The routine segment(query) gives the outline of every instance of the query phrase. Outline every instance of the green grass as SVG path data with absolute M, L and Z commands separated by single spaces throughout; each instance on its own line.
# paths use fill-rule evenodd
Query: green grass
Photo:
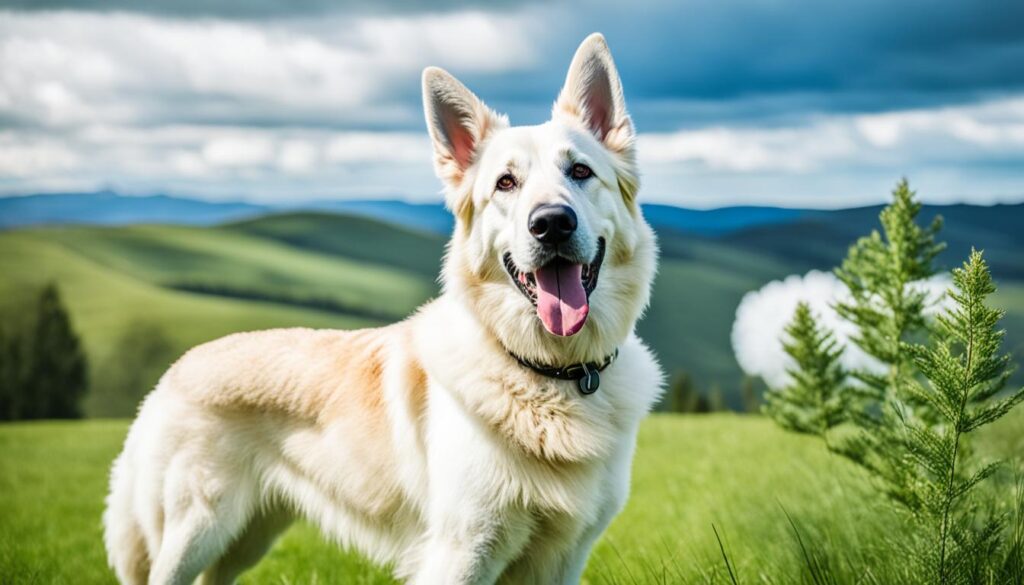
M 277 241 L 227 229 L 177 226 L 131 226 L 118 229 L 80 227 L 42 230 L 38 234 L 98 263 L 154 284 L 170 286 L 193 283 L 211 283 L 228 287 L 307 297 L 328 297 L 357 308 L 364 308 L 401 318 L 434 293 L 435 288 L 429 278 L 402 268 L 292 247 Z
M 810 583 L 806 562 L 793 530 L 795 525 L 809 554 L 826 560 L 839 583 L 888 582 L 900 578 L 902 562 L 898 544 L 904 536 L 901 518 L 885 505 L 856 468 L 826 452 L 817 440 L 785 433 L 761 417 L 722 415 L 692 416 L 659 415 L 647 420 L 641 428 L 630 502 L 595 548 L 584 581 L 593 584 L 632 583 L 728 583 L 729 579 L 715 532 L 719 534 L 739 583 Z M 118 451 L 128 424 L 123 421 L 11 423 L 0 427 L 0 583 L 113 583 L 113 575 L 106 569 L 100 523 L 109 465 Z M 391 583 L 386 570 L 371 565 L 354 553 L 341 551 L 308 525 L 298 524 L 287 533 L 263 561 L 242 580 L 248 583 Z M 1019 411 L 986 432 L 978 448 L 993 455 L 1019 457 L 1024 453 L 1024 411 Z

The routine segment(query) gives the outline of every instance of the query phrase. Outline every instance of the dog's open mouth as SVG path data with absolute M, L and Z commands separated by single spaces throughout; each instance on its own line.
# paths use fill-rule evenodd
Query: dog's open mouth
M 562 257 L 557 257 L 532 273 L 520 271 L 513 261 L 510 253 L 506 253 L 503 259 L 505 268 L 518 288 L 537 308 L 538 315 L 547 331 L 555 335 L 570 336 L 580 331 L 586 321 L 589 310 L 589 296 L 596 287 L 605 252 L 605 240 L 601 237 L 598 241 L 598 251 L 593 261 L 589 264 L 574 263 Z

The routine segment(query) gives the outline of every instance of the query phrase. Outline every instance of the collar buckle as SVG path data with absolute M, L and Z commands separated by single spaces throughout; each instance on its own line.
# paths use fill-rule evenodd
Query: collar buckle
M 590 369 L 587 364 L 582 364 L 584 375 L 577 380 L 580 392 L 584 395 L 590 395 L 597 391 L 600 385 L 600 377 L 599 370 L 595 369 Z

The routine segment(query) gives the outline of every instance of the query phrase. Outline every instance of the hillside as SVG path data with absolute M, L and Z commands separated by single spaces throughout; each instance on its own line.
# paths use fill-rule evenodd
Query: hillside
M 21 309 L 29 291 L 51 281 L 57 283 L 90 359 L 92 388 L 102 390 L 110 383 L 107 365 L 117 361 L 114 352 L 123 350 L 128 335 L 141 328 L 158 335 L 168 348 L 163 359 L 168 362 L 191 346 L 237 331 L 295 326 L 353 328 L 372 326 L 401 318 L 436 291 L 432 278 L 380 264 L 303 250 L 268 239 L 249 236 L 226 229 L 202 229 L 173 226 L 134 226 L 122 228 L 49 228 L 0 233 L 0 308 L 6 316 Z M 87 400 L 87 412 L 94 414 L 124 413 L 125 409 Z M 135 400 L 147 388 L 139 388 Z
M 368 218 L 322 213 L 305 212 L 258 218 L 223 226 L 228 231 L 257 236 L 285 243 L 301 249 L 339 256 L 404 270 L 434 279 L 439 272 L 439 262 L 447 237 L 436 233 L 410 229 Z
M 144 325 L 166 337 L 170 359 L 192 345 L 234 331 L 283 326 L 356 327 L 399 320 L 438 291 L 437 276 L 446 237 L 431 231 L 396 226 L 372 218 L 309 212 L 264 215 L 211 227 L 162 225 L 37 227 L 0 232 L 0 308 L 17 304 L 26 291 L 47 281 L 58 282 L 93 364 L 94 388 L 107 384 L 103 368 L 129 331 Z M 693 222 L 693 215 L 669 209 L 657 210 L 661 262 L 650 309 L 639 325 L 639 334 L 650 343 L 669 373 L 687 372 L 703 392 L 719 386 L 730 404 L 738 407 L 741 373 L 732 354 L 729 337 L 734 313 L 743 295 L 771 280 L 814 268 L 826 270 L 841 260 L 849 243 L 876 223 L 877 207 L 829 212 L 771 213 L 759 210 L 760 220 L 751 226 L 741 215 L 720 216 L 711 236 L 663 226 L 667 222 Z M 926 216 L 940 211 L 947 219 L 943 235 L 951 245 L 940 261 L 947 267 L 957 264 L 973 245 L 984 248 L 1001 288 L 996 300 L 1007 309 L 1008 347 L 1024 357 L 1024 237 L 1014 227 L 1024 222 L 1024 206 L 984 207 L 927 208 Z
M 832 211 L 808 211 L 783 223 L 764 222 L 720 235 L 719 240 L 728 245 L 772 256 L 806 269 L 833 266 L 843 258 L 850 243 L 877 228 L 881 206 Z M 939 264 L 948 268 L 956 265 L 968 255 L 972 246 L 984 250 L 996 277 L 1000 279 L 1024 280 L 1024 210 L 1024 205 L 998 205 L 987 207 L 963 205 L 924 206 L 919 221 L 929 223 L 937 216 L 943 217 L 942 240 L 949 244 L 946 252 L 939 257 Z

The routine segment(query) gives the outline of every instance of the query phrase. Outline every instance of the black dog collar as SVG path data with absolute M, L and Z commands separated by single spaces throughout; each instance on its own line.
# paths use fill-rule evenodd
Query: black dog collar
M 523 366 L 528 368 L 541 375 L 552 378 L 577 381 L 581 394 L 590 395 L 597 391 L 600 385 L 600 377 L 599 373 L 609 366 L 618 356 L 619 351 L 617 348 L 613 353 L 607 356 L 600 362 L 592 362 L 582 363 L 561 367 L 546 366 L 532 362 L 509 351 L 508 353 L 513 357 Z

